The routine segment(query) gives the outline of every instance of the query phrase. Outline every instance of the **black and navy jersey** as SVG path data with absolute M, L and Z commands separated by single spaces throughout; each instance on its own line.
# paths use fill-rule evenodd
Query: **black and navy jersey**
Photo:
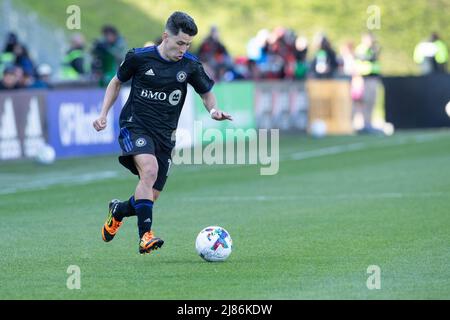
M 120 127 L 130 126 L 134 123 L 159 140 L 168 148 L 173 148 L 176 142 L 172 140 L 172 135 L 177 126 L 180 115 L 187 93 L 187 83 L 191 84 L 197 93 L 202 94 L 209 92 L 215 83 L 205 72 L 202 65 L 194 55 L 186 53 L 180 61 L 168 61 L 160 55 L 156 46 L 141 48 L 134 48 L 129 50 L 117 73 L 117 78 L 122 82 L 126 82 L 131 79 L 131 91 L 127 101 L 122 110 L 120 117 Z

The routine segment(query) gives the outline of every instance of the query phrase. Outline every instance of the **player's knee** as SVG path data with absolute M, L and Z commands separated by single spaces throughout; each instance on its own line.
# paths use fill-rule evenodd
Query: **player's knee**
M 152 187 L 155 182 L 156 182 L 157 176 L 157 170 L 156 170 L 153 168 L 148 168 L 144 170 L 143 170 L 140 176 L 141 181 L 146 185 Z

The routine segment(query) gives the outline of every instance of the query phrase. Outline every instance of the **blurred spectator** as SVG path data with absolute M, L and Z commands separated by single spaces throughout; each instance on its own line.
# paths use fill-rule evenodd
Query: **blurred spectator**
M 127 46 L 125 41 L 116 28 L 112 26 L 107 25 L 102 28 L 102 38 L 95 40 L 92 51 L 93 59 L 92 69 L 95 79 L 97 79 L 102 86 L 106 86 L 115 75 L 118 67 L 123 60 L 127 51 Z
M 35 70 L 34 69 L 34 64 L 29 56 L 27 48 L 23 45 L 19 43 L 16 43 L 13 47 L 13 52 L 15 56 L 15 65 L 18 67 L 22 68 L 24 74 L 30 75 L 34 75 Z
M 294 79 L 296 70 L 297 62 L 295 43 L 297 38 L 295 32 L 290 29 L 286 29 L 281 40 L 283 45 L 280 53 L 284 61 L 282 78 Z
M 24 82 L 24 77 L 25 73 L 22 67 L 20 66 L 15 66 L 14 70 L 16 78 L 16 84 L 18 88 L 24 87 L 22 85 Z
M 358 111 L 362 113 L 364 125 L 360 133 L 373 133 L 378 132 L 372 126 L 371 119 L 376 100 L 378 83 L 379 83 L 380 67 L 378 60 L 380 49 L 376 42 L 374 35 L 371 33 L 367 33 L 362 36 L 361 43 L 356 47 L 355 54 L 355 75 L 354 84 L 355 88 L 359 86 L 361 87 L 360 99 L 354 99 L 356 111 Z
M 356 59 L 355 62 L 356 71 L 363 76 L 373 76 L 378 77 L 380 73 L 380 66 L 378 61 L 380 49 L 372 33 L 367 33 L 362 36 L 360 44 L 356 47 L 355 54 Z
M 295 43 L 295 58 L 296 62 L 295 71 L 295 78 L 298 79 L 303 79 L 306 77 L 308 69 L 307 60 L 308 45 L 308 41 L 306 37 L 302 36 L 300 36 L 296 38 Z
M 252 79 L 259 79 L 263 76 L 261 75 L 268 70 L 267 65 L 268 60 L 267 57 L 267 49 L 268 39 L 270 32 L 266 29 L 262 29 L 258 31 L 256 36 L 250 39 L 247 45 L 247 52 L 248 62 L 247 64 L 249 76 Z
M 257 35 L 250 40 L 247 45 L 248 67 L 248 74 L 251 79 L 289 79 L 300 78 L 304 76 L 306 65 L 306 57 L 307 49 L 301 41 L 298 41 L 299 49 L 296 49 L 296 42 L 297 38 L 293 30 L 282 27 L 276 27 L 271 33 L 266 29 L 262 29 L 258 31 Z
M 364 89 L 364 80 L 362 76 L 357 73 L 355 65 L 355 55 L 353 42 L 347 42 L 340 47 L 340 59 L 339 63 L 341 70 L 340 70 L 342 75 L 351 79 L 350 84 L 351 97 L 353 102 L 353 113 L 352 118 L 354 118 L 356 113 L 357 109 L 361 109 L 360 103 L 363 97 Z
M 3 77 L 0 82 L 0 90 L 9 90 L 18 89 L 19 87 L 17 79 L 16 68 L 15 66 L 8 66 L 4 69 L 3 76 Z
M 339 64 L 341 73 L 346 76 L 351 77 L 355 74 L 355 57 L 354 46 L 353 42 L 347 42 L 341 46 L 340 49 L 340 53 Z
M 17 35 L 13 32 L 9 32 L 6 37 L 5 46 L 3 52 L 7 52 L 12 53 L 13 51 L 14 46 L 18 43 L 18 39 Z
M 271 79 L 293 78 L 295 71 L 295 35 L 292 30 L 288 30 L 282 27 L 278 27 L 273 30 L 268 39 L 266 47 L 267 57 L 267 66 L 263 70 L 263 77 Z
M 15 33 L 11 32 L 7 34 L 4 49 L 0 56 L 0 78 L 3 73 L 4 69 L 8 66 L 15 64 L 15 56 L 13 50 L 14 46 L 19 42 Z
M 26 73 L 25 70 L 22 74 L 22 75 L 18 80 L 18 84 L 20 88 L 31 88 L 33 85 L 35 81 L 35 79 L 34 74 L 33 74 L 28 71 Z
M 237 57 L 234 62 L 226 65 L 221 65 L 219 68 L 217 78 L 218 81 L 223 81 L 228 82 L 238 80 L 246 79 L 248 76 L 248 70 L 247 63 L 248 61 L 246 57 Z
M 317 78 L 329 78 L 333 77 L 338 67 L 338 64 L 336 54 L 331 45 L 327 37 L 323 34 L 316 35 L 315 43 L 315 47 L 317 47 L 317 51 L 315 52 L 313 60 L 311 64 L 311 71 L 313 76 Z
M 70 42 L 70 47 L 63 59 L 63 62 L 61 70 L 61 74 L 60 78 L 63 80 L 78 80 L 82 78 L 87 72 L 85 52 L 85 40 L 82 34 L 77 33 L 72 36 Z
M 264 61 L 266 56 L 265 48 L 267 44 L 267 42 L 269 35 L 269 31 L 266 29 L 263 29 L 259 30 L 256 36 L 250 39 L 247 45 L 247 53 L 248 59 L 253 61 L 257 63 L 260 63 Z
M 235 58 L 233 72 L 234 70 L 234 80 L 245 79 L 250 79 L 251 75 L 249 69 L 249 60 L 247 57 L 243 56 L 239 56 Z
M 203 63 L 207 65 L 206 69 L 208 69 L 212 72 L 211 76 L 217 81 L 219 81 L 224 78 L 224 75 L 228 72 L 232 70 L 232 61 L 230 56 L 227 50 L 220 40 L 218 28 L 216 26 L 212 26 L 209 35 L 204 39 L 199 48 L 198 53 L 199 60 Z
M 259 67 L 254 60 L 248 59 L 247 61 L 248 79 L 257 80 L 261 79 L 262 77 L 261 71 Z
M 421 66 L 421 70 L 422 74 L 436 73 L 441 72 L 446 72 L 447 65 L 448 59 L 448 50 L 446 44 L 442 41 L 437 33 L 433 33 L 430 37 L 430 39 L 419 43 L 415 48 L 414 53 L 414 61 Z
M 31 87 L 35 89 L 41 89 L 50 88 L 52 87 L 50 78 L 52 74 L 52 70 L 50 66 L 47 64 L 42 64 L 37 67 L 37 76 L 34 82 Z

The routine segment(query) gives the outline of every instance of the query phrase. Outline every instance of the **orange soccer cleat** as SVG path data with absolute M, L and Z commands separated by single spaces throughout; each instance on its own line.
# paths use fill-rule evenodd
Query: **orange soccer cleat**
M 158 250 L 156 249 L 161 248 L 164 243 L 165 242 L 161 239 L 156 237 L 155 238 L 152 231 L 147 231 L 142 237 L 139 244 L 139 253 L 142 254 L 149 253 L 153 250 Z
M 120 227 L 122 224 L 122 222 L 116 220 L 113 216 L 113 214 L 117 207 L 120 201 L 116 199 L 113 199 L 109 204 L 109 211 L 106 222 L 105 223 L 102 228 L 102 239 L 106 242 L 108 242 L 112 240 Z

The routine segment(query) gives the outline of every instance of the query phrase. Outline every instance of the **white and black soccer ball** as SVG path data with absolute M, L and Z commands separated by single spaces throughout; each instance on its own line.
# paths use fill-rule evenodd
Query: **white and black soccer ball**
M 201 257 L 205 260 L 211 262 L 223 261 L 228 258 L 232 251 L 232 240 L 229 233 L 223 228 L 219 226 L 210 226 L 203 229 L 197 236 L 195 245 L 197 253 Z

